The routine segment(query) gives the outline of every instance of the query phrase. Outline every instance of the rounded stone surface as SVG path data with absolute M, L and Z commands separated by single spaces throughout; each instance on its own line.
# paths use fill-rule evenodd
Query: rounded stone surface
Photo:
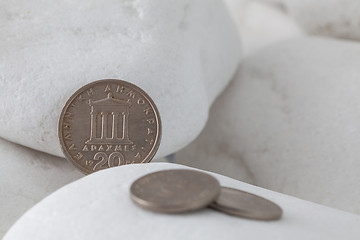
M 5 90 L 0 94 L 0 101 L 7 104 L 1 104 L 0 137 L 25 146 L 59 156 L 64 156 L 58 144 L 57 124 L 63 105 L 75 90 L 97 79 L 124 79 L 133 83 L 145 90 L 156 103 L 161 114 L 162 128 L 162 143 L 154 158 L 160 158 L 175 152 L 188 144 L 198 135 L 205 124 L 210 105 L 229 82 L 239 63 L 241 46 L 236 29 L 222 1 L 214 0 L 202 0 L 196 1 L 180 0 L 175 2 L 156 0 L 150 2 L 146 0 L 133 1 L 101 0 L 55 1 L 57 4 L 36 0 L 30 1 L 20 0 L 16 2 L 7 0 L 0 5 L 0 87 Z M 183 130 L 179 132 L 179 125 Z
M 238 179 L 255 182 L 257 186 L 284 193 L 350 212 L 360 214 L 360 206 L 358 202 L 360 195 L 360 164 L 359 160 L 360 130 L 359 126 L 360 118 L 360 73 L 359 69 L 360 55 L 360 43 L 313 37 L 303 37 L 279 43 L 258 52 L 244 61 L 235 79 L 214 104 L 210 113 L 208 124 L 199 138 L 182 151 L 181 156 L 177 153 L 175 159 L 175 163 L 184 163 L 183 159 L 195 159 L 191 166 L 201 167 L 215 171 Z M 223 160 L 218 162 L 219 156 Z
M 55 191 L 25 213 L 11 228 L 2 239 L 7 240 L 31 239 L 42 240 L 97 240 L 101 239 L 116 240 L 123 238 L 130 240 L 146 239 L 150 240 L 169 239 L 180 240 L 187 239 L 191 240 L 206 239 L 236 239 L 241 238 L 250 240 L 267 239 L 289 240 L 320 239 L 335 240 L 339 239 L 358 240 L 360 235 L 360 216 L 333 209 L 251 185 L 218 174 L 206 172 L 216 177 L 222 185 L 244 190 L 270 199 L 277 202 L 284 210 L 284 216 L 281 221 L 265 222 L 232 217 L 207 208 L 201 211 L 187 214 L 160 214 L 141 209 L 132 202 L 129 196 L 129 190 L 131 183 L 141 176 L 157 171 L 169 169 L 194 169 L 176 164 L 154 162 L 147 164 L 133 164 L 103 170 L 86 176 Z
M 153 158 L 159 146 L 161 137 L 161 123 L 159 113 L 154 103 L 148 94 L 135 85 L 125 81 L 113 79 L 106 79 L 93 82 L 84 86 L 74 93 L 65 104 L 59 119 L 58 132 L 62 149 L 68 160 L 84 173 L 90 173 L 107 168 L 126 164 L 137 163 L 147 163 Z
M 209 206 L 212 208 L 228 214 L 246 218 L 261 220 L 277 220 L 281 218 L 282 214 L 282 209 L 276 204 L 266 199 L 256 195 L 236 189 L 232 188 L 225 187 L 221 187 L 221 192 L 217 199 Z
M 131 186 L 130 190 L 131 194 L 131 198 L 135 203 L 144 208 L 155 211 L 170 213 L 176 213 L 194 211 L 208 206 L 220 193 L 220 186 L 218 181 L 210 175 L 198 171 L 190 170 L 177 169 L 175 170 L 168 170 L 152 173 L 144 176 L 135 181 Z

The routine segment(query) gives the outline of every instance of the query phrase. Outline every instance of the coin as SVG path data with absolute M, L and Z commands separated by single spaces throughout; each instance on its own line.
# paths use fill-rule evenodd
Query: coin
M 58 133 L 62 150 L 67 159 L 71 161 L 81 172 L 88 174 L 100 170 L 115 166 L 134 163 L 147 163 L 153 158 L 159 146 L 161 137 L 161 123 L 159 113 L 154 103 L 147 93 L 135 85 L 122 80 L 108 79 L 93 82 L 82 87 L 73 94 L 66 103 L 60 115 L 58 127 Z
M 220 192 L 220 186 L 218 181 L 210 175 L 197 171 L 181 169 L 183 170 L 168 170 L 151 173 L 140 178 L 133 183 L 130 188 L 131 198 L 135 203 L 144 208 L 149 210 L 170 213 L 179 213 L 193 211 L 206 207 L 217 197 Z
M 260 220 L 276 220 L 281 218 L 282 214 L 282 209 L 276 204 L 266 199 L 250 193 L 235 189 L 225 187 L 221 187 L 221 191 L 219 196 L 214 202 L 210 204 L 210 207 L 225 213 L 242 217 Z

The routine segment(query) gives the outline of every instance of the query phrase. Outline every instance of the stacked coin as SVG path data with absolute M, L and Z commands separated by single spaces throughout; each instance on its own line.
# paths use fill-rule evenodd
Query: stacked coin
M 276 220 L 281 218 L 282 214 L 282 209 L 276 204 L 268 200 L 250 193 L 231 188 L 221 187 L 218 181 L 210 175 L 199 171 L 180 169 L 182 170 L 168 170 L 152 173 L 144 176 L 138 179 L 132 184 L 130 189 L 131 199 L 138 205 L 143 208 L 154 211 L 169 213 L 180 213 L 187 212 L 209 207 L 228 214 L 246 218 L 261 220 Z
M 88 174 L 100 170 L 115 166 L 134 163 L 147 163 L 153 158 L 159 146 L 161 137 L 161 123 L 159 113 L 153 101 L 147 93 L 135 85 L 125 81 L 112 79 L 106 79 L 93 82 L 80 88 L 69 98 L 64 107 L 60 116 L 58 128 L 58 133 L 60 140 L 60 144 L 66 158 L 82 172 Z

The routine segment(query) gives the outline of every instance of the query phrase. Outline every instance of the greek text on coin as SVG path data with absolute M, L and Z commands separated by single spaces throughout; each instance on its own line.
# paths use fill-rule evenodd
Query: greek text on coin
M 62 149 L 66 157 L 77 167 L 84 173 L 89 173 L 115 166 L 136 163 L 147 163 L 153 158 L 159 146 L 161 137 L 161 123 L 159 113 L 152 99 L 141 89 L 133 84 L 121 80 L 109 79 L 92 82 L 84 86 L 74 93 L 66 103 L 60 116 L 58 129 L 58 133 Z

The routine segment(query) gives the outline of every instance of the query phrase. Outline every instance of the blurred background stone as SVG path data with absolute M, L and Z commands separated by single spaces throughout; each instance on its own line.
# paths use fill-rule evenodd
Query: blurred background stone
M 358 65 L 360 61 L 360 44 L 355 42 L 307 37 L 280 43 L 267 48 L 244 60 L 235 79 L 215 103 L 212 108 L 209 121 L 203 132 L 195 141 L 175 155 L 175 162 L 210 170 L 267 188 L 340 209 L 360 214 L 360 207 L 358 203 L 360 196 L 360 164 L 359 160 L 360 130 L 359 126 L 360 118 L 360 69 Z
M 61 187 L 69 183 L 82 177 L 83 175 L 69 163 L 63 159 L 43 153 L 0 139 L 0 216 L 0 239 L 9 227 L 27 210 L 49 194 Z
M 298 23 L 281 8 L 279 4 L 272 4 L 265 2 L 250 0 L 224 0 L 232 16 L 240 34 L 242 45 L 243 57 L 248 56 L 257 51 L 267 46 L 277 42 L 297 37 L 302 36 L 303 32 Z
M 284 10 L 289 16 L 294 18 L 297 23 L 306 31 L 311 34 L 355 40 L 360 40 L 360 1 L 356 0 L 300 0 L 302 1 L 294 0 L 276 0 L 273 2 L 277 2 L 278 6 L 282 6 Z

